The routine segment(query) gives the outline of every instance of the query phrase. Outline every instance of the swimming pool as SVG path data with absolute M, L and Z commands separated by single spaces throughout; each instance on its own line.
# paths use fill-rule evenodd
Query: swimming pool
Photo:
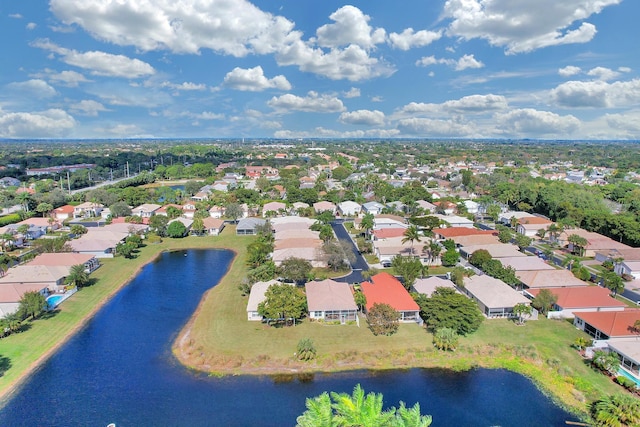
M 636 385 L 636 387 L 640 387 L 640 380 L 632 375 L 627 371 L 621 367 L 620 367 L 618 371 L 618 374 L 623 376 L 633 381 Z
M 63 301 L 69 297 L 71 295 L 63 294 L 61 295 L 52 295 L 46 298 L 47 306 L 48 309 L 51 310 L 55 308 Z

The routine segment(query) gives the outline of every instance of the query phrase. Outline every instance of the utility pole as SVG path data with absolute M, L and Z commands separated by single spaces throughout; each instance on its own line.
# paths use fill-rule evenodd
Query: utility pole
M 129 170 L 129 163 L 127 160 L 126 165 L 126 177 L 128 178 L 130 177 Z

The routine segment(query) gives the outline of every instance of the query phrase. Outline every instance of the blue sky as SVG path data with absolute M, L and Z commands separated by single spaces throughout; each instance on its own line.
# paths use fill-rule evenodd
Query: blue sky
M 0 73 L 0 138 L 100 138 L 167 137 L 386 138 L 395 137 L 440 138 L 640 139 L 640 25 L 640 1 L 629 0 L 406 0 L 399 2 L 376 0 L 350 2 L 295 0 L 49 0 L 0 2 L 0 54 L 4 58 Z

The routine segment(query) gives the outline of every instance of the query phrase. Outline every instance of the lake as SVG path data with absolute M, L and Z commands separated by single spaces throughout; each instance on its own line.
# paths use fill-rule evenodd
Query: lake
M 114 297 L 90 322 L 39 369 L 12 397 L 0 411 L 0 426 L 105 426 L 112 422 L 119 426 L 294 426 L 296 417 L 305 410 L 305 398 L 319 395 L 324 391 L 351 392 L 359 382 L 366 392 L 383 392 L 386 406 L 397 406 L 400 399 L 411 406 L 416 402 L 420 403 L 422 413 L 433 415 L 433 426 L 559 426 L 576 419 L 551 402 L 525 377 L 508 371 L 479 369 L 458 373 L 435 369 L 417 369 L 377 372 L 365 370 L 334 374 L 313 375 L 299 378 L 290 376 L 264 377 L 245 376 L 216 378 L 187 370 L 175 360 L 171 352 L 171 344 L 198 304 L 204 292 L 216 284 L 225 273 L 233 255 L 229 250 L 189 250 L 162 254 L 156 261 L 146 266 L 134 280 Z

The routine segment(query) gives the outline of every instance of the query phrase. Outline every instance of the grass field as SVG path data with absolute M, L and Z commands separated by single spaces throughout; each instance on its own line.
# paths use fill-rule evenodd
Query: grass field
M 103 266 L 92 274 L 96 284 L 83 289 L 61 305 L 60 310 L 49 318 L 32 322 L 29 330 L 0 340 L 0 369 L 6 368 L 0 379 L 0 395 L 6 395 L 17 382 L 72 334 L 106 301 L 144 265 L 165 250 L 192 248 L 227 248 L 235 251 L 237 255 L 221 283 L 205 294 L 194 316 L 185 327 L 174 344 L 174 353 L 185 365 L 214 374 L 261 373 L 291 373 L 313 371 L 332 371 L 363 368 L 380 369 L 415 367 L 445 367 L 455 369 L 467 369 L 477 366 L 509 369 L 529 376 L 547 392 L 575 412 L 584 413 L 587 401 L 621 390 L 606 377 L 590 368 L 570 345 L 582 333 L 567 322 L 542 319 L 518 326 L 508 320 L 486 320 L 477 332 L 460 340 L 458 351 L 446 353 L 435 350 L 432 345 L 432 336 L 416 324 L 401 325 L 398 333 L 392 336 L 373 336 L 362 318 L 359 325 L 331 325 L 306 321 L 294 327 L 271 328 L 258 322 L 248 322 L 246 316 L 247 298 L 242 296 L 237 287 L 245 275 L 245 247 L 252 237 L 236 237 L 234 227 L 228 227 L 220 237 L 166 239 L 163 243 L 144 247 L 134 261 L 118 258 L 103 261 Z M 307 337 L 312 339 L 318 351 L 318 358 L 311 362 L 299 362 L 293 355 L 299 340 Z

